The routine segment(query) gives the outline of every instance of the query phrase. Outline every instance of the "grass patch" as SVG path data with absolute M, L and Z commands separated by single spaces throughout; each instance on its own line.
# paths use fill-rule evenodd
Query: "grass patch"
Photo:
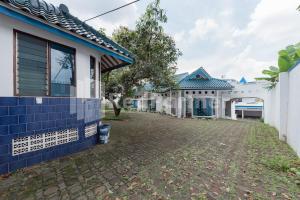
M 274 192 L 279 195 L 283 193 L 287 194 L 292 199 L 299 199 L 300 173 L 300 160 L 297 156 L 295 152 L 286 143 L 279 140 L 278 136 L 278 132 L 273 128 L 267 125 L 259 123 L 251 128 L 251 132 L 248 136 L 246 144 L 248 147 L 248 154 L 250 158 L 250 169 L 249 174 L 254 177 L 259 177 L 261 182 L 258 186 L 269 190 L 269 192 Z M 269 199 L 268 195 L 258 192 L 255 195 L 255 199 Z
M 107 110 L 105 113 L 105 117 L 102 119 L 105 121 L 119 121 L 128 120 L 130 118 L 128 114 L 129 113 L 126 113 L 123 109 L 121 112 L 119 116 L 117 117 L 115 116 L 114 111 L 110 110 Z
M 292 163 L 296 161 L 291 160 L 288 158 L 284 156 L 276 156 L 271 158 L 265 159 L 263 159 L 262 162 L 267 168 L 277 171 L 284 172 L 289 172 L 292 167 Z

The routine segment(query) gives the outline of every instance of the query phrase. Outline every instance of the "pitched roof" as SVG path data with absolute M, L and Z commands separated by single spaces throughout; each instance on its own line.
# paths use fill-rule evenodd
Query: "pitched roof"
M 187 76 L 182 80 L 179 83 L 179 84 L 180 89 L 191 89 L 210 90 L 229 90 L 233 88 L 233 86 L 226 81 L 225 80 L 217 79 L 212 77 L 207 73 L 203 67 L 201 67 L 188 76 Z
M 247 82 L 245 78 L 243 76 L 239 82 L 241 84 L 246 84 Z
M 133 55 L 127 50 L 118 44 L 85 23 L 74 16 L 70 14 L 68 9 L 65 5 L 61 4 L 58 8 L 51 4 L 49 4 L 42 0 L 0 0 L 0 2 L 3 2 L 8 5 L 12 9 L 17 9 L 39 19 L 40 19 L 58 28 L 61 28 L 74 34 L 78 37 L 83 37 L 94 44 L 103 48 L 110 51 L 131 59 L 133 60 Z M 115 65 L 123 63 L 115 61 L 118 59 L 108 57 L 106 60 L 107 65 L 115 64 Z
M 178 83 L 187 76 L 189 75 L 187 72 L 186 73 L 176 74 L 175 77 L 175 81 Z

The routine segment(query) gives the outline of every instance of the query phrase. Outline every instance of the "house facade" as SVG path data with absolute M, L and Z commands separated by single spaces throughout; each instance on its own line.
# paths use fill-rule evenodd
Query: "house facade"
M 38 0 L 0 0 L 0 64 L 1 68 L 0 81 L 0 174 L 9 172 L 44 161 L 76 152 L 89 147 L 97 143 L 97 127 L 100 123 L 101 74 L 127 65 L 134 62 L 133 56 L 125 49 L 69 13 L 68 9 L 64 4 L 57 7 Z
M 233 88 L 227 81 L 211 77 L 205 70 L 202 67 L 190 74 L 186 73 L 177 75 L 176 78 L 178 88 L 167 89 L 163 92 L 157 93 L 153 93 L 147 90 L 135 99 L 137 107 L 137 110 L 144 111 L 153 110 L 149 108 L 155 108 L 156 112 L 164 113 L 181 118 L 225 118 L 225 102 L 230 100 L 230 95 Z
M 163 92 L 153 92 L 153 89 L 150 84 L 146 84 L 144 88 L 140 88 L 136 91 L 135 96 L 131 101 L 131 106 L 134 110 L 163 113 L 181 118 L 224 118 L 228 119 L 247 118 L 264 118 L 264 102 L 267 95 L 266 82 L 262 81 L 248 82 L 243 77 L 240 82 L 232 79 L 217 79 L 212 77 L 206 72 L 204 68 L 200 68 L 191 74 L 186 73 L 178 74 L 175 76 L 178 88 L 167 89 Z

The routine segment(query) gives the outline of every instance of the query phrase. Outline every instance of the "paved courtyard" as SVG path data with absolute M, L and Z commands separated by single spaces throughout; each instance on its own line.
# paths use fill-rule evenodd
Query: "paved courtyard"
M 0 199 L 154 199 L 272 199 L 300 199 L 299 172 L 300 164 L 292 150 L 284 143 L 277 140 L 275 130 L 259 122 L 247 121 L 177 119 L 157 114 L 145 113 L 123 113 L 123 120 L 108 121 L 113 125 L 110 144 L 96 146 L 80 153 L 31 167 L 0 179 Z

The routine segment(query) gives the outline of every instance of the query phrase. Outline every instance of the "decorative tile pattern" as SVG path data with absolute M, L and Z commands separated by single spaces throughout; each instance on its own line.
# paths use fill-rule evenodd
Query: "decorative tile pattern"
M 64 144 L 76 141 L 79 139 L 78 130 L 79 129 L 74 128 L 73 129 L 69 129 L 58 131 L 53 132 L 34 135 L 23 137 L 18 138 L 12 140 L 12 155 L 14 156 L 39 150 L 52 147 L 58 145 Z
M 86 126 L 85 129 L 85 137 L 87 138 L 92 136 L 96 134 L 97 134 L 97 124 L 91 124 L 93 125 Z

